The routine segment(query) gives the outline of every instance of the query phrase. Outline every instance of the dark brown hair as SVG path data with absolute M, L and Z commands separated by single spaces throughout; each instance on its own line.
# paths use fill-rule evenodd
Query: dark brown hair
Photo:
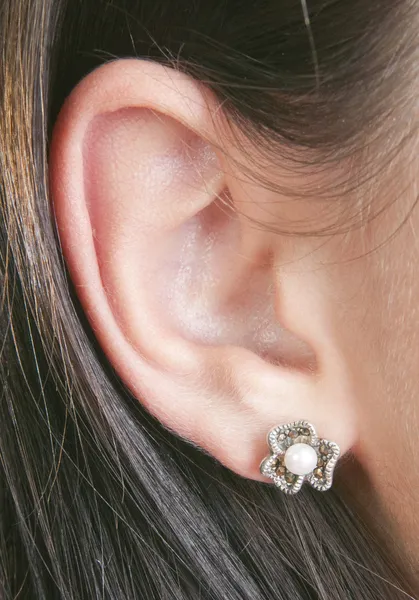
M 3 0 L 0 9 L 0 286 L 1 300 L 0 325 L 0 595 L 2 599 L 55 600 L 105 599 L 330 600 L 393 600 L 406 597 L 391 563 L 381 554 L 380 545 L 333 490 L 321 497 L 308 488 L 294 498 L 284 497 L 269 486 L 240 478 L 163 428 L 120 383 L 95 341 L 74 294 L 61 255 L 49 201 L 47 156 L 50 132 L 65 97 L 84 75 L 102 62 L 126 55 L 164 62 L 197 78 L 218 96 L 230 121 L 259 145 L 271 161 L 282 154 L 295 159 L 295 167 L 328 168 L 386 143 L 386 154 L 392 157 L 409 131 L 399 116 L 410 113 L 418 17 L 415 2 L 387 0 L 258 0 Z M 370 160 L 356 160 L 358 181 L 379 170 L 383 155 Z

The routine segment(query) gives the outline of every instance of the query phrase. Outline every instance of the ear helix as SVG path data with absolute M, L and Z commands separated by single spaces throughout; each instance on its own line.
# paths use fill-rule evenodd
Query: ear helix
M 318 437 L 314 426 L 306 420 L 300 420 L 290 423 L 276 426 L 267 434 L 267 441 L 271 452 L 262 462 L 260 466 L 260 472 L 265 476 L 273 480 L 274 484 L 286 494 L 296 494 L 305 482 L 309 483 L 312 487 L 319 491 L 326 491 L 332 486 L 334 469 L 340 455 L 340 447 L 335 443 Z

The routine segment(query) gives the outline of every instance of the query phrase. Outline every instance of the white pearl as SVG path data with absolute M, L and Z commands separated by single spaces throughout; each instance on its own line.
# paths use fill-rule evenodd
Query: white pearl
M 306 475 L 313 471 L 317 464 L 318 457 L 316 452 L 312 446 L 302 443 L 295 443 L 288 448 L 285 454 L 284 462 L 287 469 L 292 473 L 296 475 Z

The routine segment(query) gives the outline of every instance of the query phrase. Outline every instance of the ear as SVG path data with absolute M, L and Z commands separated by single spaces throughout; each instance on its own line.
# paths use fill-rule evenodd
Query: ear
M 111 62 L 88 75 L 72 93 L 61 112 L 54 131 L 50 159 L 52 197 L 63 251 L 78 295 L 102 348 L 126 385 L 148 409 L 169 428 L 207 450 L 222 463 L 243 476 L 260 480 L 259 463 L 267 453 L 266 434 L 273 426 L 302 418 L 314 422 L 320 435 L 336 441 L 345 453 L 355 441 L 353 404 L 342 360 L 329 329 L 327 277 L 312 270 L 307 258 L 301 269 L 286 267 L 286 259 L 297 254 L 281 236 L 273 236 L 251 225 L 269 192 L 252 184 L 229 163 L 229 153 L 234 151 L 222 125 L 222 108 L 198 82 L 169 68 L 146 61 L 130 59 Z

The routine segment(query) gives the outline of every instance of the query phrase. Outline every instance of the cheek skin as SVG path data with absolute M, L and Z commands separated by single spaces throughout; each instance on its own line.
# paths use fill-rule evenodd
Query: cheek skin
M 396 235 L 375 252 L 357 260 L 332 267 L 330 273 L 335 289 L 340 290 L 334 317 L 336 332 L 350 369 L 359 420 L 359 441 L 354 453 L 367 477 L 367 485 L 354 481 L 358 473 L 343 470 L 341 483 L 360 504 L 392 544 L 392 551 L 408 557 L 413 557 L 418 554 L 419 521 L 417 515 L 419 496 L 419 420 L 418 409 L 419 383 L 418 373 L 419 359 L 419 245 L 415 234 L 419 229 L 419 210 L 415 208 L 409 218 Z M 338 255 L 339 247 L 352 248 L 355 255 L 364 253 L 388 239 L 403 218 L 403 208 L 396 202 L 378 219 L 362 231 L 351 233 L 349 244 L 337 239 L 333 241 Z M 343 261 L 349 257 L 349 251 L 341 252 Z M 411 198 L 402 200 L 411 206 Z M 410 570 L 417 571 L 417 565 L 411 565 Z
M 415 201 L 415 179 L 419 170 L 419 164 L 412 164 L 411 157 L 419 154 L 408 147 L 400 153 L 397 169 L 389 167 L 380 173 L 380 181 L 371 181 L 372 189 L 357 189 L 355 198 L 345 197 L 345 206 L 351 205 L 357 213 L 357 205 L 367 206 L 369 201 L 375 214 L 386 205 L 386 209 L 370 222 L 345 234 L 316 238 L 298 238 L 298 243 L 291 238 L 272 236 L 272 245 L 278 244 L 279 270 L 289 261 L 296 267 L 301 261 L 312 268 L 318 288 L 317 273 L 322 279 L 321 292 L 327 305 L 327 320 L 323 323 L 337 351 L 342 354 L 357 416 L 358 441 L 353 450 L 355 461 L 347 460 L 336 473 L 337 483 L 348 497 L 379 531 L 380 537 L 388 540 L 390 555 L 399 557 L 414 579 L 419 569 L 419 560 L 414 561 L 419 552 L 419 432 L 419 368 L 419 233 L 419 208 L 410 212 Z M 307 202 L 288 201 L 270 192 L 262 193 L 249 185 L 246 196 L 259 199 L 240 208 L 250 212 L 250 217 L 270 226 L 296 230 L 327 228 L 329 215 L 336 215 L 329 201 L 321 202 L 319 198 L 309 198 Z M 324 173 L 317 182 L 315 174 L 308 183 L 305 177 L 295 178 L 276 164 L 273 173 L 266 169 L 263 174 L 270 180 L 282 182 L 299 197 L 300 189 L 303 197 L 306 190 L 323 189 Z M 344 189 L 349 174 L 342 164 L 342 182 L 335 185 L 337 189 Z M 232 177 L 229 183 L 232 189 L 245 187 L 241 179 Z
M 411 561 L 410 557 L 419 556 L 419 521 L 417 508 L 419 501 L 419 423 L 418 407 L 419 372 L 419 242 L 415 235 L 419 230 L 419 208 L 415 209 L 395 236 L 395 231 L 405 219 L 415 200 L 412 190 L 400 196 L 401 190 L 410 189 L 406 181 L 419 172 L 419 164 L 408 168 L 388 171 L 391 181 L 378 185 L 374 182 L 372 191 L 358 189 L 356 195 L 375 203 L 373 210 L 378 211 L 386 202 L 387 208 L 369 223 L 345 234 L 316 238 L 298 238 L 298 242 L 273 235 L 272 245 L 278 244 L 280 259 L 279 270 L 290 261 L 297 269 L 302 257 L 317 279 L 316 271 L 325 283 L 320 287 L 328 305 L 326 326 L 337 350 L 343 355 L 357 416 L 358 441 L 353 450 L 355 461 L 347 460 L 336 474 L 337 483 L 348 497 L 379 531 L 380 536 L 389 540 L 390 555 L 401 557 L 404 565 Z M 251 202 L 240 208 L 252 212 L 249 216 L 270 226 L 283 226 L 285 230 L 297 228 L 326 226 L 326 217 L 332 213 L 329 201 L 298 202 L 301 218 L 297 215 L 295 201 L 278 201 L 278 197 L 270 192 L 256 194 L 250 184 L 246 191 L 249 198 L 258 198 L 258 202 Z M 301 179 L 294 179 L 288 175 L 284 181 L 298 194 Z M 232 178 L 228 185 L 243 187 L 242 180 Z M 412 573 L 418 572 L 419 561 L 406 569 Z M 357 199 L 347 197 L 344 201 L 356 208 Z M 316 189 L 311 179 L 308 189 Z M 342 182 L 348 177 L 343 168 Z

